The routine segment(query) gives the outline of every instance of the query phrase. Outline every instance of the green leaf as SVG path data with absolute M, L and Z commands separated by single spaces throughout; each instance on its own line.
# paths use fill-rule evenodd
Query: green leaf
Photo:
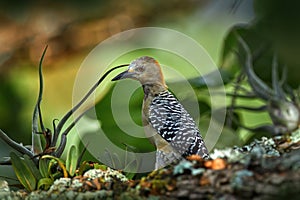
M 132 172 L 129 172 L 125 173 L 125 175 L 128 180 L 132 180 L 136 174 L 137 173 Z
M 118 155 L 119 154 L 113 153 L 112 156 L 113 161 L 114 159 L 113 163 L 115 164 L 114 168 L 117 169 L 123 168 L 122 167 L 121 160 L 120 159 Z
M 81 165 L 79 167 L 78 171 L 78 175 L 83 175 L 84 172 L 90 169 L 91 169 L 91 168 L 90 164 L 86 161 L 83 161 Z
M 40 159 L 39 162 L 39 170 L 41 174 L 41 175 L 43 178 L 47 178 L 51 176 L 50 175 L 48 169 L 49 162 L 48 161 L 44 159 Z
M 54 173 L 55 175 L 56 171 L 53 171 L 52 168 L 54 166 L 57 164 L 57 161 L 53 159 L 48 160 L 44 159 L 45 160 L 48 162 L 48 166 L 47 173 L 48 173 L 50 178 L 54 180 L 56 179 Z
M 124 175 L 129 179 L 132 179 L 135 175 L 137 171 L 138 167 L 138 161 L 136 160 L 132 160 L 131 162 L 127 164 L 123 171 L 127 174 Z
M 48 190 L 53 183 L 53 180 L 50 178 L 43 178 L 39 180 L 38 183 L 38 189 L 41 189 Z
M 40 159 L 48 159 L 55 160 L 63 171 L 63 175 L 65 179 L 66 177 L 67 179 L 68 175 L 65 165 L 64 161 L 62 159 L 49 155 L 45 155 Z
M 72 145 L 69 150 L 66 162 L 66 166 L 68 173 L 69 171 L 70 176 L 74 176 L 74 175 L 76 171 L 77 162 L 78 158 L 78 153 L 77 149 L 75 145 Z
M 24 160 L 26 164 L 29 168 L 37 180 L 41 179 L 42 177 L 40 172 L 37 167 L 34 163 L 32 159 L 27 155 L 24 155 Z
M 21 184 L 29 191 L 31 191 L 35 190 L 36 186 L 36 179 L 30 168 L 23 159 L 19 157 L 16 153 L 12 152 L 11 151 L 10 155 L 12 163 L 13 168 L 16 175 Z
M 107 166 L 102 164 L 96 163 L 94 163 L 94 169 L 100 169 L 104 171 L 107 170 Z
M 203 76 L 199 77 L 192 78 L 188 80 L 192 87 L 195 88 L 213 87 L 217 87 L 228 83 L 234 78 L 234 74 L 227 70 L 220 68 L 222 69 L 217 69 Z M 185 87 L 181 81 L 177 81 L 179 82 L 174 82 L 167 84 L 171 87 Z M 221 76 L 221 78 L 218 77 Z
M 114 160 L 112 156 L 112 153 L 108 151 L 110 150 L 106 149 L 105 148 L 104 155 L 105 163 L 109 166 L 113 166 L 111 167 L 115 168 L 115 165 Z
M 233 64 L 236 60 L 232 59 L 236 57 L 235 53 L 238 52 L 238 44 L 237 35 L 244 35 L 249 32 L 246 31 L 249 29 L 248 25 L 244 24 L 240 24 L 235 26 L 229 31 L 229 32 L 225 38 L 224 41 L 221 54 L 221 66 L 224 68 L 228 68 L 235 64 Z
M 144 135 L 143 129 L 135 124 L 142 125 L 141 112 L 141 107 L 143 99 L 143 92 L 141 87 L 132 93 L 130 92 L 131 97 L 127 91 L 131 91 L 133 87 L 134 89 L 139 83 L 132 81 L 127 81 L 126 84 L 118 84 L 118 92 L 124 92 L 118 94 L 116 98 L 113 97 L 113 93 L 115 86 L 110 88 L 107 94 L 97 103 L 95 107 L 97 115 L 97 119 L 101 122 L 101 128 L 108 139 L 114 144 L 120 147 L 120 148 L 124 148 L 123 143 L 133 146 L 141 152 L 149 152 L 154 150 L 154 146 L 151 144 L 147 138 L 142 138 Z M 116 121 L 116 117 L 113 112 L 112 105 L 112 99 L 114 100 L 113 104 L 119 108 L 129 108 L 131 118 L 127 116 L 128 109 L 117 109 L 118 114 L 117 118 L 118 124 Z M 109 166 L 116 166 L 117 163 L 114 163 L 113 156 L 106 153 L 102 153 L 103 157 L 108 160 Z M 109 145 L 100 141 L 96 141 L 99 146 L 99 151 L 106 152 L 105 148 L 110 149 Z M 124 129 L 132 130 L 133 133 L 140 134 L 141 137 L 138 136 L 134 137 L 129 134 L 125 131 L 119 127 L 119 123 L 127 127 Z M 97 130 L 93 131 L 89 131 L 88 135 L 95 134 Z M 129 105 L 127 101 L 123 100 L 130 97 Z M 94 141 L 90 141 L 90 146 L 94 145 Z M 91 119 L 90 123 L 94 123 Z M 123 159 L 120 157 L 121 161 Z

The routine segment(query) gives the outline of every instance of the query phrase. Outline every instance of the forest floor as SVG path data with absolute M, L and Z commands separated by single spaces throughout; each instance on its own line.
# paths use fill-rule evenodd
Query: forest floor
M 163 169 L 157 170 L 138 180 L 128 180 L 121 172 L 108 168 L 103 171 L 94 169 L 87 172 L 82 176 L 72 178 L 62 178 L 55 181 L 48 191 L 36 191 L 29 193 L 22 190 L 16 191 L 11 191 L 7 185 L 3 184 L 0 187 L 0 199 L 285 199 L 283 198 L 297 199 L 300 193 L 300 132 L 299 130 L 288 136 L 279 136 L 271 138 L 262 138 L 242 147 L 236 147 L 220 150 L 216 150 L 211 154 L 212 160 L 203 160 L 197 156 L 192 156 L 187 160 L 183 160 L 175 165 Z

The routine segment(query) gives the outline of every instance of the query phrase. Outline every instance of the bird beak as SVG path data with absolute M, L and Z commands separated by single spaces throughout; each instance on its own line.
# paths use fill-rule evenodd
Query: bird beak
M 117 75 L 117 76 L 112 79 L 112 81 L 116 81 L 122 79 L 129 78 L 133 78 L 133 74 L 135 73 L 128 71 L 130 70 L 127 70 L 123 72 Z

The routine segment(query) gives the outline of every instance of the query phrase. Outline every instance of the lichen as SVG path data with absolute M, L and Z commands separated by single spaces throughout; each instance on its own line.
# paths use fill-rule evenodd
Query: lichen
M 212 160 L 213 159 L 220 158 L 226 158 L 230 163 L 237 162 L 241 163 L 245 165 L 249 165 L 252 159 L 253 160 L 261 159 L 267 157 L 271 157 L 275 156 L 276 157 L 280 156 L 280 152 L 276 149 L 276 145 L 273 139 L 271 138 L 262 137 L 261 140 L 255 140 L 251 143 L 242 147 L 238 147 L 228 148 L 221 150 L 216 149 L 211 155 Z
M 239 189 L 243 187 L 246 178 L 249 177 L 253 176 L 253 172 L 248 170 L 242 170 L 235 172 L 232 178 L 231 177 L 230 183 L 231 187 L 235 189 Z
M 300 142 L 300 129 L 297 130 L 291 134 L 290 139 L 291 139 L 291 143 L 296 143 Z
M 243 199 L 251 199 L 255 197 L 269 198 L 282 193 L 288 189 L 291 191 L 299 191 L 300 185 L 300 172 L 299 150 L 300 132 L 296 131 L 289 136 L 279 136 L 269 139 L 264 137 L 259 140 L 255 140 L 249 144 L 242 147 L 237 147 L 220 150 L 215 149 L 211 156 L 212 159 L 206 160 L 196 157 L 184 159 L 176 164 L 167 167 L 163 169 L 156 170 L 138 180 L 133 180 L 129 181 L 121 172 L 110 168 L 92 169 L 82 175 L 71 178 L 62 178 L 55 181 L 48 191 L 34 191 L 29 193 L 17 191 L 13 191 L 7 192 L 6 184 L 2 183 L 4 191 L 2 193 L 0 188 L 0 199 L 25 199 L 29 200 L 48 199 L 111 199 L 115 198 L 122 199 L 145 199 L 149 198 L 158 199 L 176 199 L 181 198 L 200 199 L 215 198 L 232 199 L 236 197 Z
M 196 168 L 193 162 L 183 159 L 184 160 L 182 160 L 175 166 L 173 171 L 173 175 L 177 175 L 182 174 L 186 171 L 188 171 L 193 175 L 198 175 L 202 174 L 205 170 L 204 168 Z
M 190 170 L 192 168 L 193 164 L 190 162 L 186 160 L 181 160 L 174 168 L 173 173 L 174 175 L 183 174 L 186 169 Z
M 55 180 L 53 184 L 50 188 L 49 191 L 52 192 L 58 192 L 60 193 L 64 191 L 71 186 L 72 180 L 71 178 L 62 178 Z
M 83 183 L 78 179 L 73 179 L 70 187 L 74 189 L 78 189 L 82 187 L 83 185 Z
M 116 170 L 114 170 L 108 167 L 106 170 L 96 169 L 92 169 L 86 172 L 85 172 L 83 176 L 88 177 L 91 179 L 93 179 L 98 178 L 103 179 L 104 182 L 108 182 L 113 180 L 116 179 L 123 182 L 129 181 L 128 180 L 123 174 Z

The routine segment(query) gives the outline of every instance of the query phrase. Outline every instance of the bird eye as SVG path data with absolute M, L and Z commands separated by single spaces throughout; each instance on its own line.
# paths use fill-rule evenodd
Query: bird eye
M 143 72 L 144 71 L 144 67 L 140 66 L 135 69 L 137 72 Z

